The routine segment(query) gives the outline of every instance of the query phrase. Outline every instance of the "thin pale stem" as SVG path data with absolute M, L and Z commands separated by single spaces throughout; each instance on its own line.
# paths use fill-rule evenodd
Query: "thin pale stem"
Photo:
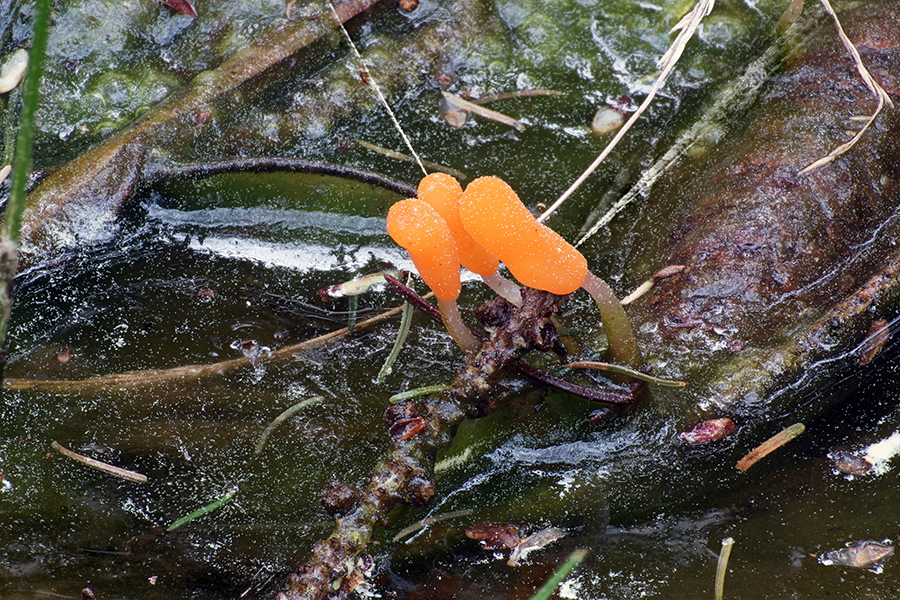
M 495 272 L 493 275 L 481 276 L 486 285 L 496 293 L 517 307 L 522 307 L 522 297 L 520 288 L 512 281 Z
M 609 345 L 609 362 L 617 363 L 635 369 L 639 368 L 642 363 L 642 357 L 628 317 L 618 299 L 607 283 L 589 271 L 582 286 L 594 299 L 599 310 Z
M 385 109 L 394 125 L 410 152 L 410 153 L 426 176 L 428 173 L 422 161 L 415 150 L 378 85 L 367 66 L 363 58 L 357 49 L 338 14 L 332 2 L 329 2 L 329 6 L 334 17 L 345 39 L 348 43 L 359 65 L 361 72 L 364 73 L 370 87 L 372 88 L 378 99 Z
M 455 301 L 445 301 L 438 299 L 438 305 L 443 322 L 448 331 L 456 342 L 464 352 L 469 353 L 476 352 L 481 346 L 481 342 L 471 331 L 461 317 L 458 307 Z
M 661 71 L 649 93 L 639 107 L 631 116 L 596 159 L 582 174 L 543 214 L 538 217 L 538 222 L 543 222 L 551 216 L 583 183 L 612 151 L 652 102 L 661 87 L 681 56 L 687 43 L 691 38 L 699 25 L 700 21 L 711 11 L 715 0 L 698 0 L 694 7 L 673 30 L 681 30 L 670 47 L 660 60 Z

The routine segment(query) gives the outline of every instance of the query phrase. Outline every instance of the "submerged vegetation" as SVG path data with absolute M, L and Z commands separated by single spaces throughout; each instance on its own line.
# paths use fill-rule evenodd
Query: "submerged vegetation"
M 36 176 L 24 212 L 23 255 L 10 331 L 10 359 L 0 407 L 0 514 L 7 520 L 0 557 L 0 595 L 71 594 L 90 584 L 99 597 L 343 597 L 370 589 L 403 597 L 580 597 L 697 597 L 697 586 L 712 589 L 718 540 L 737 539 L 726 597 L 742 598 L 780 572 L 779 593 L 812 598 L 821 589 L 883 593 L 893 584 L 879 580 L 842 581 L 815 560 L 846 544 L 882 564 L 892 545 L 861 540 L 888 538 L 894 516 L 839 516 L 836 503 L 872 505 L 895 492 L 876 478 L 892 455 L 845 481 L 824 458 L 834 440 L 852 444 L 846 423 L 874 423 L 887 412 L 876 404 L 829 419 L 826 411 L 853 388 L 833 383 L 874 373 L 894 350 L 883 332 L 873 352 L 870 331 L 889 331 L 898 300 L 896 115 L 886 109 L 852 148 L 812 174 L 801 170 L 853 137 L 854 118 L 898 97 L 898 13 L 890 1 L 838 7 L 848 33 L 873 79 L 864 81 L 823 11 L 786 2 L 653 3 L 559 0 L 378 2 L 200 4 L 196 11 L 132 0 L 114 8 L 91 0 L 56 3 L 36 129 Z M 596 110 L 631 110 L 640 103 L 648 111 L 576 194 L 565 191 L 612 137 L 587 127 Z M 376 80 L 409 135 L 410 149 L 472 179 L 422 177 L 418 168 L 367 148 L 402 144 L 371 94 Z M 807 433 L 743 474 L 738 460 L 775 431 L 799 420 Z M 31 5 L 0 6 L 6 53 L 27 42 Z M 651 164 L 671 164 L 614 217 L 597 219 Z M 414 266 L 438 298 L 438 308 L 395 276 Z M 406 311 L 407 337 L 394 344 L 401 296 L 423 314 Z M 679 24 L 681 58 L 655 71 Z M 464 252 L 460 229 L 496 256 Z M 571 199 L 552 207 L 551 229 L 534 218 L 560 195 Z M 790 524 L 791 534 L 772 544 L 773 520 Z M 17 107 L 13 90 L 5 120 L 10 141 Z M 617 300 L 646 280 L 645 293 L 630 296 L 627 313 Z M 748 96 L 722 104 L 723 85 Z M 336 22 L 361 51 L 349 54 Z M 498 258 L 523 287 L 501 276 Z M 777 22 L 793 25 L 775 42 Z M 489 285 L 476 286 L 461 264 Z M 873 99 L 873 80 L 887 91 Z M 473 108 L 491 98 L 492 112 Z M 881 427 L 897 426 L 895 410 Z

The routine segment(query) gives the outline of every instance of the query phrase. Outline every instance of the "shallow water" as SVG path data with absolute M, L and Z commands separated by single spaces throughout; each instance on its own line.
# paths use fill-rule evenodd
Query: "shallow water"
M 5 391 L 0 409 L 0 597 L 75 597 L 88 585 L 101 598 L 271 596 L 332 526 L 318 500 L 330 477 L 360 482 L 388 443 L 380 417 L 391 393 L 450 381 L 461 357 L 445 334 L 418 316 L 407 347 L 383 384 L 374 379 L 393 341 L 396 319 L 280 361 L 261 361 L 218 376 L 117 389 L 86 385 L 77 391 Z M 389 542 L 396 530 L 423 517 L 423 511 L 402 508 L 379 539 L 374 589 L 409 597 L 529 597 L 573 547 L 589 546 L 592 554 L 562 587 L 561 595 L 586 599 L 711 596 L 717 549 L 726 535 L 737 540 L 725 589 L 728 598 L 883 598 L 896 596 L 896 560 L 880 574 L 818 564 L 814 556 L 856 540 L 897 538 L 895 472 L 850 480 L 835 473 L 825 456 L 833 445 L 862 445 L 895 431 L 893 353 L 886 352 L 851 391 L 844 408 L 812 424 L 804 437 L 744 476 L 724 469 L 721 482 L 680 500 L 675 489 L 625 507 L 611 499 L 601 466 L 613 455 L 640 450 L 627 415 L 594 427 L 585 422 L 590 403 L 558 395 L 524 393 L 488 419 L 464 424 L 455 447 L 440 456 L 435 514 L 465 508 L 474 514 L 431 528 L 408 545 Z M 345 326 L 347 301 L 323 304 L 315 290 L 388 266 L 408 269 L 408 259 L 387 239 L 382 220 L 394 194 L 333 178 L 295 175 L 231 175 L 143 189 L 102 240 L 72 248 L 55 264 L 43 264 L 20 276 L 10 339 L 9 378 L 78 380 L 128 371 L 211 363 L 286 347 Z M 434 87 L 403 88 L 392 98 L 419 151 L 471 174 L 504 175 L 533 204 L 559 194 L 605 142 L 584 129 L 598 104 L 625 93 L 639 93 L 675 17 L 658 4 L 555 2 L 556 13 L 525 2 L 485 3 L 509 37 L 467 41 L 482 53 L 451 56 L 461 86 L 486 92 L 546 86 L 569 92 L 565 100 L 532 99 L 503 105 L 530 125 L 522 136 L 481 120 L 452 131 L 437 116 Z M 149 63 L 172 88 L 186 82 L 279 13 L 281 3 L 224 3 L 193 24 L 152 4 L 127 4 L 102 23 L 112 42 L 51 47 L 47 97 L 67 94 L 86 103 L 43 117 L 38 160 L 42 166 L 73 155 L 121 119 L 126 123 L 148 98 L 115 97 L 115 77 L 149 77 L 129 71 Z M 323 135 L 303 139 L 277 118 L 343 66 L 346 56 L 334 39 L 311 51 L 302 94 L 288 94 L 276 84 L 250 109 L 255 135 L 235 152 L 233 125 L 221 124 L 172 150 L 206 158 L 271 151 L 356 164 L 414 181 L 416 170 L 338 143 L 338 139 L 359 137 L 398 147 L 394 132 L 376 109 L 352 110 L 314 129 Z M 773 8 L 737 3 L 722 6 L 701 53 L 691 55 L 645 126 L 553 226 L 570 237 L 616 173 L 636 171 L 677 128 L 675 110 L 696 111 L 712 85 L 735 69 L 725 60 L 762 47 Z M 512 569 L 461 535 L 468 524 L 489 520 L 513 520 L 532 530 L 551 525 L 566 527 L 570 535 Z M 366 46 L 402 38 L 453 3 L 425 2 L 418 17 L 382 8 L 353 30 Z M 620 265 L 629 248 L 609 251 L 595 243 L 588 258 L 618 289 L 644 274 L 641 265 Z M 53 441 L 91 457 L 147 475 L 148 484 L 129 483 L 89 469 L 51 451 Z M 284 410 L 312 395 L 325 397 L 277 427 L 259 456 L 253 450 L 264 428 Z M 69 28 L 109 8 L 104 2 L 66 3 L 56 22 Z M 597 329 L 586 301 L 579 297 L 565 315 L 590 346 Z M 231 502 L 172 533 L 164 530 L 177 519 L 220 498 L 235 485 L 239 490 Z M 397 305 L 395 295 L 381 288 L 359 299 L 360 318 Z M 631 471 L 629 497 L 658 488 Z M 471 281 L 465 287 L 466 311 L 488 295 Z M 91 112 L 93 90 L 102 95 L 105 111 Z M 23 39 L 17 30 L 8 32 L 7 43 Z M 678 424 L 660 421 L 660 435 Z M 637 38 L 621 37 L 624 22 Z M 65 86 L 79 72 L 79 88 Z M 131 59 L 117 62 L 107 49 Z M 73 356 L 63 365 L 62 347 Z

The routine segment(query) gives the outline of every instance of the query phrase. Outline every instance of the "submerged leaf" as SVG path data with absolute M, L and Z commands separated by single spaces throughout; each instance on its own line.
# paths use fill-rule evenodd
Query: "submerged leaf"
M 521 540 L 510 555 L 507 565 L 513 567 L 518 566 L 519 562 L 525 559 L 527 554 L 535 550 L 540 549 L 565 536 L 566 532 L 560 529 L 553 527 L 549 527 L 533 534 Z
M 844 549 L 830 551 L 825 553 L 818 560 L 825 565 L 840 565 L 871 570 L 879 574 L 883 568 L 883 561 L 895 552 L 893 546 L 886 540 L 882 542 L 860 540 L 848 543 Z

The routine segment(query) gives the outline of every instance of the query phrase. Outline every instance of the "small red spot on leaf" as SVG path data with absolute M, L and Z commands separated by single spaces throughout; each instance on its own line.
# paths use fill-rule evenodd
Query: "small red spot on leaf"
M 425 421 L 421 416 L 397 421 L 389 428 L 389 434 L 392 441 L 396 442 L 406 440 L 424 430 L 426 425 Z
M 197 14 L 192 0 L 157 0 L 158 2 L 179 13 L 187 15 L 192 18 L 197 18 Z

